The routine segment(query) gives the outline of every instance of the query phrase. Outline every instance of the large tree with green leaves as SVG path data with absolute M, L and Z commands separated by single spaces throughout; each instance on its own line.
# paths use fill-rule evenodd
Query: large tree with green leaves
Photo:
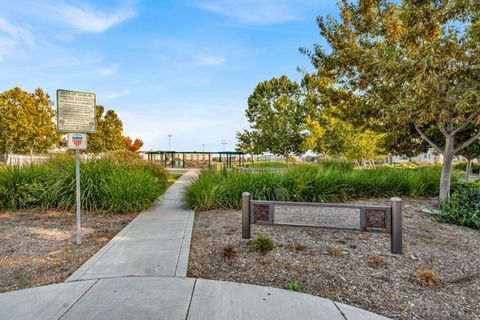
M 123 132 L 123 124 L 114 110 L 108 110 L 104 115 L 105 108 L 100 105 L 96 105 L 96 132 L 92 134 L 89 134 L 88 151 L 98 154 L 99 153 L 110 151 L 122 150 L 126 148 Z
M 261 152 L 270 152 L 277 155 L 283 155 L 288 163 L 288 159 L 291 154 L 299 154 L 303 153 L 303 141 L 305 136 L 304 127 L 304 121 L 307 114 L 305 106 L 302 102 L 300 88 L 299 84 L 284 76 L 259 83 L 252 94 L 248 99 L 248 106 L 246 113 L 247 118 L 250 123 L 252 133 L 256 138 L 256 142 L 257 150 Z
M 34 93 L 29 93 L 17 87 L 0 94 L 0 152 L 4 153 L 6 161 L 12 152 L 23 153 L 29 153 L 33 156 L 34 152 L 45 152 L 49 149 L 58 144 L 60 140 L 60 135 L 57 131 L 54 120 L 55 112 L 49 105 L 49 96 L 41 89 L 36 89 Z
M 412 127 L 418 136 L 443 155 L 443 166 L 440 187 L 440 201 L 448 199 L 450 192 L 451 165 L 454 156 L 480 137 L 480 131 L 462 141 L 459 134 L 480 122 L 480 2 L 476 0 L 439 0 L 421 1 L 359 0 L 354 3 L 343 0 L 339 3 L 340 20 L 330 16 L 318 18 L 321 34 L 330 46 L 327 50 L 316 44 L 313 51 L 304 50 L 310 57 L 319 74 L 336 78 L 338 86 L 355 93 L 362 103 L 357 105 L 356 115 L 361 114 L 363 119 L 374 128 L 394 137 L 408 133 Z M 441 143 L 436 143 L 427 133 L 433 127 L 440 132 L 443 138 Z M 396 130 L 400 126 L 408 129 Z

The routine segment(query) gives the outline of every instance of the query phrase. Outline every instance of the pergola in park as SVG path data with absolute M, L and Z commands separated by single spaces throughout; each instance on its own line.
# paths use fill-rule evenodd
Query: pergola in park
M 175 167 L 188 168 L 199 167 L 204 168 L 214 166 L 220 164 L 224 167 L 230 168 L 234 165 L 242 166 L 245 162 L 245 154 L 241 152 L 231 151 L 208 152 L 186 151 L 150 151 L 146 152 L 142 152 L 147 156 L 147 160 L 157 162 L 166 167 L 170 167 L 175 168 Z

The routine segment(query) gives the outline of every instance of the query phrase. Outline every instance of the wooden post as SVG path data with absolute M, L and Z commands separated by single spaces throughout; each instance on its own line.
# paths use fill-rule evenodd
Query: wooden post
M 402 198 L 391 198 L 392 216 L 391 223 L 392 221 L 391 230 L 391 252 L 394 254 L 402 254 Z
M 242 193 L 242 239 L 250 239 L 251 235 L 250 224 L 250 194 L 251 193 L 246 192 Z

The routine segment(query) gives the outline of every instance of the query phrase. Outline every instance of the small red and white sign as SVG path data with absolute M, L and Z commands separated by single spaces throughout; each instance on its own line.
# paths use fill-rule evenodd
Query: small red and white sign
M 68 136 L 68 149 L 73 150 L 83 150 L 87 149 L 87 134 L 79 133 L 69 133 Z

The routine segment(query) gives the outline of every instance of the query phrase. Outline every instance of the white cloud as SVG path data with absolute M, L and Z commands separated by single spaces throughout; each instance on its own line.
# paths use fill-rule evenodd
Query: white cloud
M 22 27 L 14 25 L 10 22 L 4 18 L 0 17 L 0 32 L 6 34 L 11 37 L 11 38 L 28 44 L 32 44 L 33 42 L 31 33 L 26 29 Z
M 110 67 L 111 68 L 106 67 L 108 68 L 100 68 L 99 71 L 99 75 L 102 77 L 108 77 L 114 75 L 116 72 L 117 71 L 116 68 Z
M 41 6 L 52 14 L 48 15 L 53 19 L 61 22 L 77 30 L 85 32 L 99 33 L 103 32 L 116 25 L 126 20 L 135 16 L 136 12 L 131 7 L 121 8 L 111 12 L 107 12 L 100 9 L 85 5 L 83 6 L 76 6 L 71 4 L 63 3 L 62 4 L 50 5 L 43 5 Z
M 21 47 L 26 45 L 29 46 L 33 45 L 33 38 L 29 30 L 25 28 L 15 25 L 6 19 L 0 16 L 0 62 L 3 61 L 5 57 L 18 55 L 19 50 Z
M 296 19 L 296 14 L 294 13 L 296 10 L 294 1 L 289 3 L 284 0 L 246 0 L 242 1 L 232 0 L 208 0 L 199 5 L 199 7 L 212 12 L 218 14 L 233 18 L 243 23 L 254 24 L 265 24 L 280 23 L 290 21 Z
M 200 65 L 221 65 L 226 63 L 227 59 L 225 58 L 207 54 L 205 53 L 199 53 L 197 57 L 198 60 Z

